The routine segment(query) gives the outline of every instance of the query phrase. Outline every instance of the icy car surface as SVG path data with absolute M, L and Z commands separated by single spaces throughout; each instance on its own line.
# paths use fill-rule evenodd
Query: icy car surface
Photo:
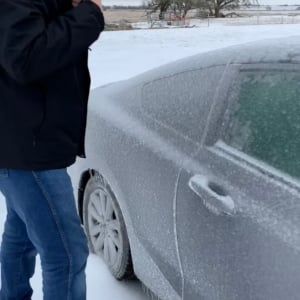
M 73 180 L 78 190 L 78 209 L 87 232 L 92 251 L 102 256 L 116 278 L 121 279 L 133 273 L 162 300 L 207 300 L 266 300 L 299 299 L 300 289 L 300 56 L 300 37 L 272 40 L 232 47 L 195 56 L 172 63 L 128 80 L 93 90 L 90 97 L 86 138 L 86 159 L 79 159 L 76 164 L 77 176 Z

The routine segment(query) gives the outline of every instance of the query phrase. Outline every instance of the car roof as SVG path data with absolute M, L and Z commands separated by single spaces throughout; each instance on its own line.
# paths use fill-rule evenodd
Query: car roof
M 300 63 L 300 35 L 286 38 L 270 39 L 262 40 L 224 48 L 203 53 L 192 56 L 172 62 L 160 67 L 156 68 L 134 78 L 140 77 L 140 80 L 145 81 L 143 80 L 149 81 L 151 78 L 169 76 L 176 73 L 192 70 L 211 67 L 219 65 L 226 65 L 230 63 L 237 64 L 245 64 L 281 62 L 288 63 Z
M 128 80 L 122 81 L 107 87 L 106 91 L 115 93 L 117 89 L 118 91 L 156 80 L 165 77 L 169 77 L 175 74 L 182 73 L 194 70 L 216 66 L 231 64 L 286 63 L 291 63 L 300 64 L 300 35 L 296 35 L 285 38 L 267 39 L 259 41 L 251 42 L 210 51 L 205 53 L 198 54 L 169 63 L 138 75 Z

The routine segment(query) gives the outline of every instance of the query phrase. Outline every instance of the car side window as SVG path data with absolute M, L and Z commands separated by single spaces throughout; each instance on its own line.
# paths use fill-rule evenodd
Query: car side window
M 142 109 L 145 114 L 159 123 L 181 135 L 194 141 L 200 141 L 202 135 L 204 130 L 207 119 L 209 109 L 212 103 L 217 86 L 224 70 L 224 66 L 216 66 L 216 67 L 194 70 L 176 74 L 172 76 L 159 79 L 148 83 L 144 86 L 142 96 Z
M 260 70 L 241 71 L 237 79 L 230 92 L 230 106 L 226 113 L 226 120 L 227 127 L 224 132 L 223 140 L 227 144 L 238 150 L 266 163 L 273 167 L 294 177 L 300 178 L 300 75 L 299 71 L 286 70 L 282 70 L 258 71 Z

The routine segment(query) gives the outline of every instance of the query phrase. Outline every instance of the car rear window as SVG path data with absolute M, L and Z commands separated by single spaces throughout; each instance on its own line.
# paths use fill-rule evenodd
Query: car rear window
M 213 101 L 216 89 L 224 70 L 224 66 L 217 66 L 209 68 L 194 70 L 176 74 L 150 82 L 144 86 L 142 100 L 142 110 L 148 116 L 174 131 L 182 136 L 199 142 L 203 133 L 207 119 L 209 109 Z
M 284 70 L 258 71 L 242 71 L 232 88 L 230 94 L 230 109 L 226 112 L 227 126 L 223 139 L 227 144 L 292 176 L 300 178 L 300 76 L 299 71 Z

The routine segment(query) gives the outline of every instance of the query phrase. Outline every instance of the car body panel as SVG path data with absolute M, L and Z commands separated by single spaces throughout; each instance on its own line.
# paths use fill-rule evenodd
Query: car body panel
M 241 69 L 260 70 L 264 72 L 268 69 L 285 71 L 296 70 L 299 75 L 300 70 L 298 66 L 252 64 L 245 66 L 234 65 L 227 69 L 227 78 L 232 78 L 232 84 L 223 82 L 222 93 L 214 108 L 206 141 L 189 165 L 181 171 L 177 194 L 177 230 L 181 261 L 184 273 L 184 298 L 189 300 L 200 299 L 298 299 L 300 272 L 297 263 L 300 259 L 300 211 L 299 200 L 300 194 L 299 183 L 289 180 L 289 176 L 226 145 L 222 140 L 225 124 L 223 116 L 227 113 L 228 108 L 224 103 L 228 105 L 223 96 L 230 98 L 226 91 L 226 85 L 231 86 L 235 81 Z M 195 174 L 203 176 L 207 181 L 216 184 L 224 195 L 231 197 L 235 206 L 232 215 L 216 213 L 209 205 L 210 201 L 204 197 L 199 197 L 190 187 L 189 181 Z
M 82 174 L 90 169 L 100 172 L 108 181 L 119 202 L 127 228 L 133 259 L 134 269 L 138 277 L 162 299 L 215 299 L 281 299 L 286 294 L 288 299 L 295 299 L 299 272 L 295 261 L 299 261 L 299 198 L 298 189 L 282 180 L 287 176 L 275 177 L 273 170 L 267 174 L 261 162 L 254 161 L 220 142 L 223 123 L 222 115 L 227 104 L 226 99 L 227 88 L 234 79 L 241 65 L 285 63 L 296 65 L 300 63 L 300 39 L 296 37 L 277 41 L 267 41 L 229 48 L 198 55 L 163 66 L 128 80 L 98 88 L 92 91 L 90 96 L 86 137 L 86 149 L 87 159 L 79 159 L 71 169 L 73 183 L 76 188 Z M 236 207 L 232 215 L 216 215 L 211 207 L 191 189 L 191 178 L 197 174 L 220 185 L 231 197 Z M 279 278 L 283 269 L 285 278 Z M 201 103 L 203 108 L 198 107 L 196 103 Z
M 158 134 L 152 133 L 149 127 L 155 125 L 150 123 L 145 126 L 141 122 L 142 115 L 138 104 L 136 112 L 131 108 L 129 115 L 127 105 L 132 105 L 132 99 L 138 99 L 137 93 L 129 99 L 125 97 L 115 99 L 108 96 L 101 104 L 101 111 L 96 110 L 98 96 L 91 98 L 89 115 L 90 125 L 87 129 L 86 136 L 87 140 L 94 141 L 92 148 L 87 144 L 88 161 L 88 167 L 101 173 L 108 181 L 116 195 L 121 207 L 127 227 L 131 248 L 135 272 L 138 277 L 142 277 L 145 284 L 151 289 L 155 283 L 164 286 L 160 293 L 167 299 L 180 299 L 182 292 L 182 280 L 177 257 L 175 242 L 173 214 L 173 202 L 177 178 L 179 172 L 178 168 L 169 157 L 171 145 L 164 145 Z M 164 147 L 166 151 L 157 151 L 157 144 Z M 160 239 L 153 239 L 153 236 L 160 236 Z M 160 174 L 157 170 L 161 170 Z

